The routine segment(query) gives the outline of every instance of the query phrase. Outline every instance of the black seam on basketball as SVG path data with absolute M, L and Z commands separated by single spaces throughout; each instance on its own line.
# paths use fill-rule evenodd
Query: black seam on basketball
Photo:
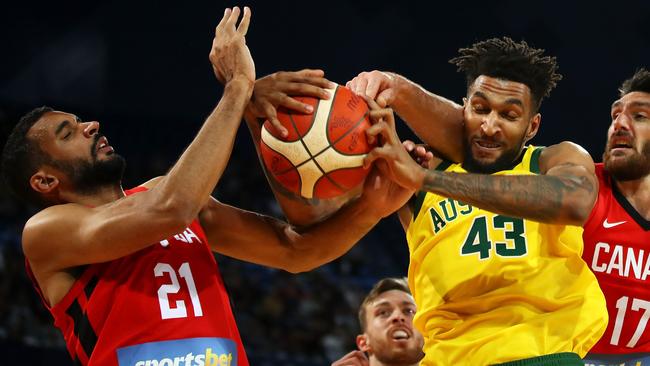
M 292 165 L 292 167 L 273 174 L 278 175 L 283 174 L 297 168 L 302 165 L 309 161 L 310 159 L 307 160 L 297 165 L 295 165 L 287 158 L 281 152 L 274 149 L 268 144 L 262 140 L 261 141 L 262 143 L 271 150 L 282 156 L 284 158 Z M 267 166 L 267 170 L 271 171 L 269 170 Z
M 321 99 L 317 99 L 317 103 L 314 109 L 313 108 L 312 118 L 311 122 L 307 131 L 306 130 L 304 135 L 310 134 L 309 133 L 314 126 L 315 118 L 316 120 L 317 111 L 321 102 Z M 303 135 L 300 135 L 299 131 L 298 131 L 297 127 L 293 121 L 292 117 L 290 117 L 294 114 L 288 111 L 291 121 L 298 136 L 302 139 Z
M 314 157 L 317 157 L 322 154 L 327 150 L 330 148 L 334 148 L 334 145 L 340 141 L 344 138 L 349 134 L 354 131 L 357 126 L 362 123 L 365 118 L 369 113 L 369 111 L 365 111 L 367 112 L 350 128 L 342 135 L 332 143 L 330 141 L 330 145 L 324 149 L 314 155 Z M 348 154 L 335 150 L 342 155 L 350 156 L 354 155 L 358 155 L 356 154 Z M 327 138 L 329 143 L 329 135 Z
M 314 159 L 314 157 L 311 153 L 311 152 L 305 143 L 305 141 L 303 141 L 302 136 L 298 130 L 298 126 L 296 126 L 296 122 L 293 121 L 293 114 L 289 113 L 289 121 L 291 121 L 291 125 L 292 125 L 294 130 L 296 130 L 296 134 L 298 135 L 298 139 L 307 152 L 307 155 L 309 155 L 309 159 L 306 160 L 302 163 L 304 163 L 310 160 Z M 314 123 L 312 120 L 312 125 L 313 127 Z M 320 101 L 318 101 L 318 104 L 320 104 Z M 311 129 L 311 125 L 309 128 Z
M 316 163 L 319 168 L 323 174 L 322 175 L 322 176 L 318 178 L 314 184 L 314 192 L 316 187 L 316 186 L 320 180 L 324 178 L 326 179 L 342 192 L 346 192 L 346 189 L 339 184 L 330 177 L 329 174 L 324 172 L 320 166 Z M 342 169 L 337 169 L 331 172 L 335 171 L 340 170 Z

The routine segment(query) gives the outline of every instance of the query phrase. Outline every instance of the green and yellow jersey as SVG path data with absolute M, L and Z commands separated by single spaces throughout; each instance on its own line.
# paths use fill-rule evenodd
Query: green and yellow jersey
M 561 352 L 573 352 L 583 357 L 602 335 L 607 325 L 607 314 L 605 300 L 595 277 L 581 257 L 583 247 L 581 227 L 554 225 L 500 215 L 432 193 L 419 193 L 407 236 L 410 254 L 409 281 L 418 309 L 414 322 L 425 338 L 424 352 L 426 356 L 420 365 L 488 365 Z M 495 173 L 502 175 L 535 174 L 539 172 L 538 158 L 542 148 L 527 146 L 519 163 L 513 168 Z M 467 173 L 460 165 L 443 162 L 439 168 L 448 172 Z

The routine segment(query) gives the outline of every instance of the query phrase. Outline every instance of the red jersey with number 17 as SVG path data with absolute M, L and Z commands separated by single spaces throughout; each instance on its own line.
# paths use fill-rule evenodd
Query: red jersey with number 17
M 590 352 L 600 354 L 620 354 L 650 352 L 650 328 L 648 322 L 650 315 L 650 221 L 645 220 L 616 188 L 601 163 L 595 165 L 600 187 L 597 202 L 584 228 L 584 247 L 583 258 L 595 274 L 606 299 L 609 316 L 609 323 L 603 336 Z
M 61 301 L 49 309 L 55 320 L 55 325 L 62 331 L 70 353 L 76 365 L 128 365 L 133 366 L 172 365 L 201 366 L 216 365 L 249 366 L 234 319 L 227 294 L 215 260 L 199 222 L 195 220 L 184 231 L 129 255 L 109 262 L 89 265 Z M 132 194 L 146 189 L 139 187 L 126 192 Z

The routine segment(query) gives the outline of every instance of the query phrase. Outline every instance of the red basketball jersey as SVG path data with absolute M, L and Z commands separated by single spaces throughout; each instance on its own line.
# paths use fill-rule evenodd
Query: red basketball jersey
M 590 352 L 601 354 L 618 354 L 650 352 L 650 328 L 648 322 L 650 315 L 650 221 L 645 220 L 632 206 L 613 184 L 612 180 L 601 163 L 595 165 L 600 187 L 597 202 L 584 228 L 584 250 L 583 257 L 595 274 L 606 299 L 609 316 L 609 324 L 603 336 Z
M 69 352 L 77 365 L 121 365 L 140 366 L 163 365 L 215 365 L 249 366 L 232 312 L 227 294 L 215 260 L 198 220 L 194 220 L 184 231 L 127 256 L 106 263 L 87 265 L 83 273 L 60 302 L 49 309 L 55 319 L 55 324 L 63 333 Z M 139 187 L 126 192 L 132 194 L 146 189 Z

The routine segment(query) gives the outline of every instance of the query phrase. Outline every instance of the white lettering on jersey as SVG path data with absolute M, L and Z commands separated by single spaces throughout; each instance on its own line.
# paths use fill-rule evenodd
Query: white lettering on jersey
M 644 280 L 650 276 L 650 256 L 645 253 L 643 249 L 627 248 L 620 245 L 614 245 L 611 251 L 612 254 L 608 261 L 601 259 L 601 254 L 610 253 L 611 246 L 607 243 L 599 242 L 596 245 L 591 265 L 593 272 L 604 272 L 610 274 L 614 271 L 621 277 L 628 277 L 632 276 L 637 279 Z
M 174 236 L 175 239 L 189 244 L 193 243 L 195 241 L 202 242 L 199 238 L 190 228 L 186 228 L 182 233 L 176 234 Z M 169 245 L 169 241 L 166 239 L 161 241 L 160 240 L 160 244 L 164 247 L 166 247 Z

